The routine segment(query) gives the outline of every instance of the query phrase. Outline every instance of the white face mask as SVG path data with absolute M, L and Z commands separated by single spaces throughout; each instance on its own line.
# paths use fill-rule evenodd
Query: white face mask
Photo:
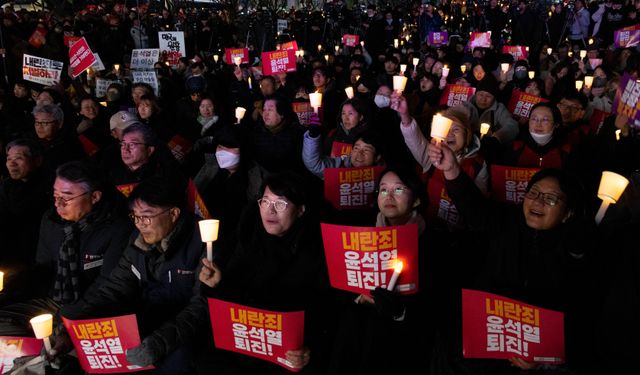
M 553 134 L 553 133 L 544 134 L 540 134 L 534 133 L 530 131 L 530 134 L 533 139 L 538 145 L 543 146 L 547 144 L 551 141 Z
M 221 150 L 215 152 L 216 159 L 220 168 L 227 169 L 234 167 L 238 165 L 240 161 L 240 153 L 233 153 L 225 150 Z
M 386 96 L 382 95 L 375 95 L 374 100 L 375 103 L 378 108 L 385 108 L 390 106 L 390 98 Z

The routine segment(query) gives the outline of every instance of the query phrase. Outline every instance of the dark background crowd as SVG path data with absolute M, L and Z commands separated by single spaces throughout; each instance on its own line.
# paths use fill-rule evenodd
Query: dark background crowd
M 275 311 L 305 311 L 305 347 L 287 352 L 287 360 L 302 373 L 564 374 L 615 373 L 634 369 L 640 331 L 640 263 L 636 234 L 640 211 L 640 136 L 636 120 L 615 112 L 614 102 L 625 79 L 640 80 L 639 46 L 616 47 L 614 31 L 639 25 L 640 0 L 570 1 L 480 1 L 304 2 L 292 5 L 278 2 L 150 2 L 142 1 L 46 1 L 47 8 L 5 4 L 0 15 L 0 153 L 6 162 L 0 170 L 0 270 L 5 272 L 4 290 L 0 294 L 0 336 L 31 336 L 28 319 L 44 311 L 56 314 L 55 355 L 48 357 L 61 374 L 79 372 L 60 318 L 83 319 L 136 313 L 143 343 L 126 354 L 131 364 L 156 364 L 155 374 L 272 374 L 289 372 L 279 366 L 214 348 L 206 303 L 208 296 Z M 460 288 L 482 290 L 565 313 L 566 364 L 550 366 L 533 363 L 516 356 L 508 360 L 463 359 L 461 345 Z M 418 225 L 420 293 L 408 297 L 380 287 L 360 296 L 330 288 L 319 223 L 360 226 Z M 375 185 L 375 202 L 361 209 L 339 210 L 324 200 L 324 169 L 381 166 L 384 170 Z M 133 49 L 158 48 L 159 31 L 183 31 L 186 53 L 172 66 L 163 54 L 153 66 L 157 85 L 134 81 L 130 62 Z M 493 166 L 537 168 L 517 205 L 496 201 L 491 182 Z M 24 54 L 65 62 L 60 82 L 50 87 L 24 80 L 21 73 Z M 618 173 L 631 181 L 622 196 L 597 223 L 598 186 L 603 170 Z M 69 69 L 68 37 L 84 37 L 106 69 L 92 68 L 74 78 Z M 296 71 L 263 76 L 261 54 L 292 41 L 297 42 Z M 206 215 L 221 220 L 213 260 L 206 259 L 197 221 Z M 545 99 L 522 117 L 510 112 L 509 101 L 520 92 Z M 474 94 L 452 107 L 440 104 L 449 84 L 475 88 Z M 448 135 L 438 143 L 430 137 L 433 115 L 441 114 L 453 122 Z M 224 48 L 248 48 L 249 64 L 226 64 Z M 469 47 L 470 33 L 491 31 L 491 47 Z M 319 110 L 293 111 L 309 102 L 311 93 L 323 94 Z M 503 46 L 526 46 L 526 59 L 502 52 Z M 429 45 L 429 33 L 447 31 L 448 43 Z M 343 34 L 358 35 L 361 42 L 351 48 L 341 43 Z M 394 89 L 394 75 L 408 78 L 402 93 Z M 111 80 L 103 95 L 95 97 L 98 80 Z M 238 106 L 247 111 L 237 118 Z

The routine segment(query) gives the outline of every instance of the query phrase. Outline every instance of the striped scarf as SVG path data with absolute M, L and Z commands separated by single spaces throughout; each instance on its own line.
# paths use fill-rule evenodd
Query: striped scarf
M 79 221 L 68 224 L 63 228 L 64 234 L 64 239 L 60 247 L 56 279 L 55 279 L 53 299 L 56 303 L 65 304 L 75 301 L 79 298 L 80 288 L 80 272 L 79 268 L 80 264 L 79 254 L 80 240 L 81 233 L 87 231 L 89 224 L 86 217 Z

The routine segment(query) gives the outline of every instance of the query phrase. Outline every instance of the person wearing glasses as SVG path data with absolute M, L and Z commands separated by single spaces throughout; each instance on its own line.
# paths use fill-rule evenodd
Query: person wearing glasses
M 204 266 L 198 278 L 209 287 L 203 291 L 205 295 L 258 308 L 279 311 L 305 311 L 305 338 L 304 347 L 286 353 L 286 357 L 295 368 L 309 370 L 326 364 L 325 350 L 327 342 L 326 331 L 330 323 L 333 309 L 328 295 L 330 289 L 318 223 L 309 212 L 307 188 L 302 178 L 289 172 L 267 176 L 259 199 L 247 209 L 238 229 L 242 234 L 236 243 L 218 247 L 215 264 L 203 259 Z M 230 352 L 216 350 L 203 358 L 203 368 L 209 368 L 220 374 L 284 374 L 290 372 L 275 364 Z M 228 261 L 219 261 L 221 252 L 229 257 Z
M 135 312 L 142 341 L 140 345 L 127 351 L 127 359 L 131 364 L 143 366 L 155 364 L 157 374 L 181 374 L 192 373 L 191 364 L 193 349 L 186 337 L 194 337 L 198 331 L 193 329 L 206 314 L 193 315 L 187 311 L 198 284 L 198 267 L 204 254 L 196 217 L 186 209 L 186 195 L 181 185 L 159 177 L 154 177 L 140 183 L 129 196 L 129 217 L 136 228 L 118 262 L 108 278 L 102 279 L 77 302 L 63 307 L 61 315 L 70 319 L 82 319 L 121 315 L 127 313 Z M 182 324 L 177 326 L 177 317 L 181 313 L 184 318 Z
M 588 104 L 588 99 L 585 95 L 574 90 L 569 90 L 562 96 L 557 105 L 562 117 L 562 125 L 560 128 L 562 135 L 567 138 L 566 141 L 573 146 L 575 146 L 585 142 L 591 133 L 589 122 L 585 117 Z
M 484 248 L 488 249 L 484 255 L 484 262 L 474 266 L 477 270 L 473 288 L 511 298 L 536 306 L 565 312 L 565 345 L 568 368 L 579 365 L 580 355 L 590 352 L 580 344 L 588 343 L 590 314 L 588 304 L 593 302 L 589 295 L 593 293 L 592 274 L 588 263 L 593 254 L 596 233 L 593 219 L 586 218 L 584 190 L 577 179 L 566 171 L 548 168 L 541 170 L 530 179 L 522 205 L 512 205 L 491 201 L 485 198 L 461 168 L 452 150 L 445 144 L 439 144 L 429 148 L 429 155 L 438 169 L 442 171 L 446 180 L 447 192 L 472 232 L 478 234 L 476 250 Z M 513 365 L 521 369 L 534 369 L 536 365 L 517 358 L 512 358 L 508 361 L 483 361 L 484 365 L 494 369 L 498 368 L 507 369 Z M 448 347 L 458 347 L 449 354 L 447 361 L 456 360 L 458 364 L 468 363 L 460 358 L 460 342 Z M 447 327 L 452 331 L 444 333 L 441 337 L 458 338 L 462 335 L 453 327 Z M 460 314 L 459 308 L 451 313 Z
M 43 159 L 43 166 L 52 176 L 57 167 L 63 163 L 84 158 L 84 152 L 79 142 L 75 136 L 71 136 L 72 132 L 67 131 L 63 129 L 64 119 L 64 114 L 62 110 L 58 105 L 52 104 L 43 104 L 35 106 L 33 110 L 35 135 L 44 150 Z

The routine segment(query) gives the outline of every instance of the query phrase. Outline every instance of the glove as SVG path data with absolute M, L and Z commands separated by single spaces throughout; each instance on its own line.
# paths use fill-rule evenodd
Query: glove
M 148 366 L 158 361 L 164 355 L 162 345 L 159 340 L 152 336 L 147 336 L 139 346 L 126 350 L 126 359 L 131 364 L 143 367 Z
M 321 135 L 321 122 L 318 114 L 314 112 L 310 114 L 309 121 L 309 136 L 313 138 L 316 138 Z
M 393 292 L 380 287 L 379 287 L 372 291 L 371 294 L 374 300 L 376 310 L 378 311 L 379 315 L 388 318 L 397 318 L 403 315 L 405 308 L 404 304 L 400 300 L 399 295 Z

